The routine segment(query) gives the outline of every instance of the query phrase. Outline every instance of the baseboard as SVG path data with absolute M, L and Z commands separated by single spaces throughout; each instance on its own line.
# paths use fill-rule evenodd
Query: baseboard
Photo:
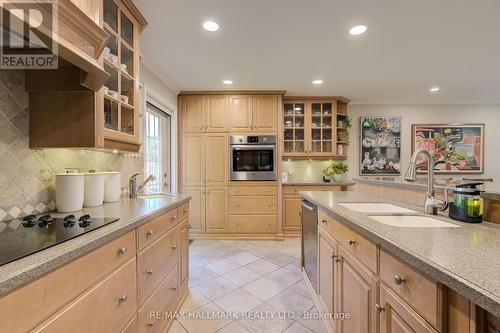
M 241 234 L 219 233 L 196 233 L 190 232 L 190 239 L 197 240 L 195 239 L 218 240 L 284 240 L 284 234 Z

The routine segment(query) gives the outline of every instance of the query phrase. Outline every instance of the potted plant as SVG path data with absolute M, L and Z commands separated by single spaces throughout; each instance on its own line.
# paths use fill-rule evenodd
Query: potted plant
M 323 179 L 325 182 L 329 182 L 333 178 L 335 182 L 336 181 L 343 181 L 344 179 L 345 174 L 348 170 L 348 165 L 345 163 L 336 161 L 332 161 L 327 167 L 321 170 L 321 171 L 323 175 Z

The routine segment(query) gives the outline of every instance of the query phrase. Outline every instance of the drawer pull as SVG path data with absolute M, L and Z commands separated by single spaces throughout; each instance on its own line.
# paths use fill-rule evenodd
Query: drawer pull
M 117 252 L 118 252 L 119 255 L 124 255 L 127 251 L 127 247 L 123 247 L 119 248 Z
M 172 216 L 171 219 L 171 221 L 172 223 L 176 221 L 177 217 L 176 219 L 176 216 Z
M 335 263 L 338 263 L 342 261 L 342 259 L 337 256 L 334 256 L 334 259 Z
M 127 301 L 128 297 L 128 295 L 126 294 L 124 294 L 120 296 L 119 295 L 118 300 L 121 304 L 122 303 L 126 301 Z
M 347 241 L 350 246 L 353 246 L 356 242 L 354 240 L 348 239 L 348 241 Z
M 379 304 L 376 304 L 375 307 L 376 312 L 379 313 L 384 312 L 385 310 L 385 308 Z
M 406 282 L 405 278 L 397 274 L 393 276 L 394 280 L 394 281 L 396 285 L 400 285 Z
M 322 223 L 326 224 L 327 222 L 327 220 L 326 219 L 322 219 Z
M 186 207 L 183 211 L 183 213 L 188 213 L 188 209 Z
M 146 271 L 147 276 L 148 275 L 152 275 L 153 274 L 153 270 L 151 269 L 150 269 Z
M 174 292 L 178 289 L 176 287 L 172 287 L 169 289 L 173 292 Z
M 145 324 L 150 327 L 153 327 L 155 323 L 153 320 L 150 321 Z
M 177 246 L 172 246 L 171 250 L 172 248 L 172 251 L 175 251 L 177 248 Z
M 148 238 L 152 236 L 154 232 L 152 231 L 154 230 L 149 230 L 148 232 L 147 230 L 146 237 L 148 237 Z
M 192 229 L 192 225 L 188 224 L 188 228 L 187 226 L 188 229 Z

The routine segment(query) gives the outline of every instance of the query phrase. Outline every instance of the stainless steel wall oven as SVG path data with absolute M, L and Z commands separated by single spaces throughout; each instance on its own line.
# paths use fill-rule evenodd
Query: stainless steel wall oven
M 272 181 L 277 179 L 277 163 L 276 136 L 230 136 L 230 146 L 231 168 L 230 179 L 233 181 Z

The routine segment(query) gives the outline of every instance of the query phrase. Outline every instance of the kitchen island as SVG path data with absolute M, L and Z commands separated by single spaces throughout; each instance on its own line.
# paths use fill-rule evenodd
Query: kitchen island
M 354 254 L 354 260 L 361 265 L 366 272 L 369 280 L 376 284 L 380 281 L 380 296 L 386 295 L 396 288 L 397 294 L 403 298 L 408 297 L 411 311 L 415 310 L 422 315 L 414 318 L 424 319 L 433 326 L 426 331 L 443 331 L 446 325 L 443 313 L 446 302 L 446 287 L 470 300 L 495 316 L 500 316 L 500 284 L 497 279 L 500 274 L 500 263 L 497 259 L 500 248 L 500 226 L 486 222 L 478 225 L 467 224 L 441 217 L 435 218 L 459 227 L 428 228 L 424 227 L 414 228 L 390 226 L 373 220 L 367 215 L 384 215 L 357 212 L 340 205 L 344 203 L 387 203 L 387 199 L 354 191 L 348 192 L 302 192 L 301 197 L 317 206 L 319 211 L 320 241 L 319 276 L 321 294 L 321 232 L 332 238 L 332 254 L 337 260 L 343 250 L 347 256 Z M 400 267 L 410 275 L 414 275 L 416 279 L 406 281 L 398 275 L 386 275 L 388 268 Z M 377 304 L 378 288 L 374 287 L 372 296 L 374 315 L 385 311 L 384 304 Z M 414 213 L 404 213 L 392 215 L 420 215 L 420 207 L 398 202 L 396 205 L 418 211 Z M 436 299 L 437 304 L 431 304 L 418 298 L 417 293 L 425 296 L 427 292 L 433 293 L 426 298 Z M 383 333 L 389 324 L 382 319 L 381 330 Z M 428 287 L 421 289 L 412 291 L 410 287 Z M 384 289 L 385 283 L 390 287 Z M 436 290 L 430 290 L 434 285 Z

